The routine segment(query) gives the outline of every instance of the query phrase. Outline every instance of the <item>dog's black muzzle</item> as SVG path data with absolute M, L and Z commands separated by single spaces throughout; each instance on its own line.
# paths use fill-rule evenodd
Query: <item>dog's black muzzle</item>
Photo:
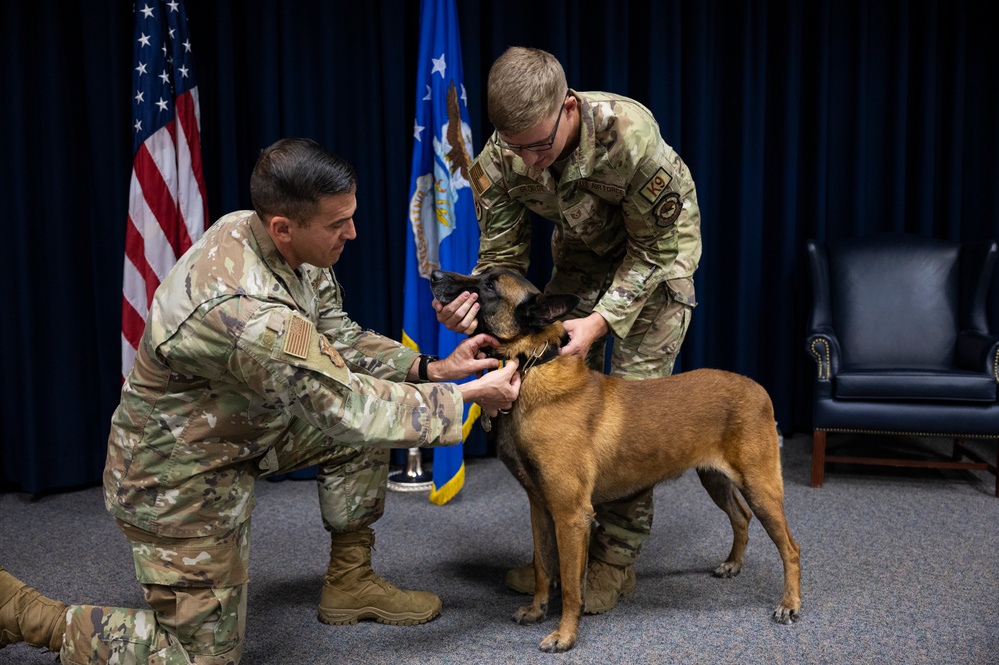
M 459 285 L 454 278 L 456 274 L 436 269 L 430 273 L 430 282 L 432 294 L 442 305 L 446 305 L 450 303 L 462 292 L 466 290 L 471 290 L 465 285 Z

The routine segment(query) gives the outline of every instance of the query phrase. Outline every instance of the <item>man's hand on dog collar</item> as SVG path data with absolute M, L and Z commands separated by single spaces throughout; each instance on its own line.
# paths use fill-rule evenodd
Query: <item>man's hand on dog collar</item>
M 457 384 L 465 402 L 477 402 L 488 416 L 496 416 L 501 409 L 509 411 L 519 394 L 521 383 L 521 377 L 518 371 L 518 362 L 510 359 L 503 368 L 488 372 L 481 378 L 462 384 Z
M 587 354 L 594 341 L 606 335 L 610 329 L 606 320 L 598 312 L 593 312 L 588 317 L 577 319 L 568 319 L 563 322 L 564 328 L 571 341 L 560 349 L 560 355 L 572 355 L 585 360 Z
M 462 341 L 448 357 L 427 364 L 427 373 L 430 381 L 457 381 L 473 375 L 479 376 L 485 371 L 497 368 L 499 364 L 496 359 L 489 357 L 488 353 L 499 344 L 498 340 L 486 334 L 479 334 Z

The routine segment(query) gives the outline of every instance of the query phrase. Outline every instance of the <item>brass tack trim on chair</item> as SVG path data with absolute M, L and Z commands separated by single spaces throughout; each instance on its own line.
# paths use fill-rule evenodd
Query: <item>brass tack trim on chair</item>
M 998 348 L 995 357 L 994 355 L 994 359 L 993 368 L 994 376 L 999 383 L 999 350 Z
M 842 433 L 865 434 L 899 435 L 908 436 L 920 436 L 929 437 L 952 438 L 999 439 L 999 434 L 993 435 L 971 434 L 936 433 L 901 431 L 877 430 L 836 428 L 814 428 L 815 431 Z
M 828 379 L 830 370 L 829 347 L 825 340 L 817 339 L 812 341 L 811 349 L 816 358 L 818 365 L 818 379 Z M 821 343 L 823 346 L 823 350 L 825 354 L 825 371 L 823 371 L 823 358 L 816 346 Z M 999 352 L 997 352 L 997 362 L 999 362 Z

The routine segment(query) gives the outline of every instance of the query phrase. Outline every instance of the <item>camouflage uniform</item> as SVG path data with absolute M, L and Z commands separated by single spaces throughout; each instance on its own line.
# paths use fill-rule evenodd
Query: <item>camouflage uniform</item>
M 526 272 L 530 251 L 530 211 L 554 222 L 552 245 L 554 269 L 546 293 L 575 293 L 582 301 L 569 318 L 580 318 L 596 311 L 607 321 L 615 341 L 610 373 L 630 379 L 670 375 L 696 303 L 692 278 L 701 254 L 700 219 L 694 183 L 686 166 L 674 150 L 664 142 L 651 112 L 634 100 L 606 93 L 569 91 L 580 102 L 580 144 L 566 160 L 544 170 L 529 168 L 518 155 L 490 140 L 470 169 L 481 235 L 477 272 L 496 265 Z M 620 566 L 632 564 L 652 526 L 652 490 L 633 498 L 596 507 L 598 523 L 590 553 L 607 562 Z M 587 359 L 592 368 L 602 370 L 605 339 L 594 344 Z
M 306 266 L 291 271 L 255 213 L 244 211 L 224 216 L 185 254 L 157 290 L 133 368 L 123 387 L 121 402 L 113 416 L 104 480 L 106 506 L 132 545 L 136 573 L 153 611 L 72 605 L 61 657 L 63 663 L 190 663 L 238 663 L 244 633 L 250 523 L 255 478 L 320 464 L 320 505 L 328 530 L 346 533 L 371 524 L 382 514 L 389 448 L 460 444 L 463 400 L 454 384 L 402 384 L 418 354 L 398 343 L 357 327 L 341 309 L 341 292 L 332 271 Z

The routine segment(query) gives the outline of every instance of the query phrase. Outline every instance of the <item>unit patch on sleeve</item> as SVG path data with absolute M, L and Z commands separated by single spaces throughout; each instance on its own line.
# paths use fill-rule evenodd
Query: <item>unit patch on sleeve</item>
M 639 192 L 650 202 L 655 203 L 664 193 L 671 182 L 672 178 L 661 166 L 652 177 L 646 183 Z
M 284 353 L 302 359 L 307 358 L 313 328 L 312 324 L 303 317 L 297 314 L 292 314 L 286 327 L 283 345 L 282 349 Z
M 680 195 L 676 192 L 670 192 L 655 208 L 656 224 L 661 227 L 667 227 L 673 224 L 679 216 L 683 206 L 680 199 Z

